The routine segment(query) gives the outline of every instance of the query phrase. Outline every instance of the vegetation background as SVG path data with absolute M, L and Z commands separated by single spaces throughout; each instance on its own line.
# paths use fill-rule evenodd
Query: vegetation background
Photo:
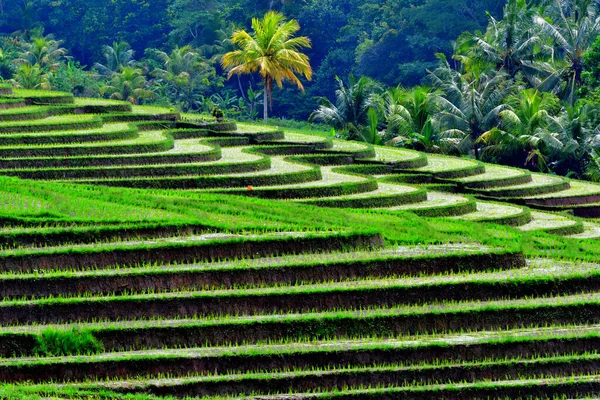
M 104 97 L 138 103 L 148 103 L 246 121 L 269 115 L 294 122 L 310 120 L 331 126 L 337 137 L 456 155 L 582 179 L 600 181 L 600 3 L 592 0 L 377 0 L 357 1 L 276 0 L 260 1 L 236 0 L 101 0 L 92 3 L 79 0 L 0 0 L 0 78 L 24 89 L 54 89 L 89 97 Z M 282 77 L 295 84 L 280 87 L 281 78 L 242 61 L 246 57 L 228 58 L 243 43 L 256 42 L 254 25 L 270 11 L 278 12 L 277 21 L 293 24 L 294 48 L 303 59 L 303 67 Z
M 401 83 L 408 86 L 419 84 L 426 75 L 426 69 L 436 67 L 435 53 L 442 52 L 451 57 L 453 50 L 452 42 L 464 31 L 484 30 L 488 23 L 487 12 L 496 17 L 501 16 L 505 1 L 499 0 L 285 0 L 101 0 L 92 2 L 81 0 L 0 0 L 0 32 L 3 36 L 4 63 L 0 69 L 3 78 L 10 79 L 13 72 L 9 66 L 18 37 L 26 39 L 42 30 L 44 35 L 51 34 L 75 61 L 70 70 L 65 65 L 57 71 L 57 75 L 78 75 L 72 68 L 85 67 L 87 71 L 97 63 L 106 64 L 105 46 L 126 41 L 131 47 L 132 56 L 146 73 L 161 63 L 156 57 L 157 50 L 169 54 L 175 49 L 189 45 L 200 55 L 206 69 L 201 80 L 203 97 L 217 100 L 231 108 L 241 99 L 252 102 L 247 90 L 261 91 L 261 82 L 259 77 L 242 77 L 239 85 L 236 79 L 225 83 L 224 73 L 215 61 L 232 47 L 228 40 L 236 28 L 250 29 L 251 17 L 260 17 L 270 9 L 281 11 L 289 18 L 297 19 L 301 27 L 300 34 L 312 39 L 313 47 L 306 51 L 315 72 L 313 81 L 307 83 L 304 96 L 292 87 L 274 91 L 273 114 L 292 119 L 306 120 L 319 103 L 319 97 L 333 98 L 336 90 L 335 76 L 346 77 L 351 73 L 357 76 L 369 76 L 391 86 Z M 151 90 L 160 98 L 167 97 L 188 107 L 201 108 L 202 98 L 195 96 L 190 99 L 162 96 L 160 83 L 155 82 Z M 69 83 L 53 81 L 55 89 L 68 89 Z M 94 85 L 87 81 L 86 90 Z M 149 80 L 158 80 L 148 75 Z

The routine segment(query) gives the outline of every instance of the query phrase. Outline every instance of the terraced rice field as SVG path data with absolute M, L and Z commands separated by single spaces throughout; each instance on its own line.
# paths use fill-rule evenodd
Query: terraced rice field
M 216 123 L 206 116 L 177 114 L 172 110 L 97 99 L 77 99 L 62 93 L 17 90 L 2 96 L 12 104 L 0 116 L 0 398 L 90 399 L 239 398 L 282 399 L 344 398 L 455 399 L 579 399 L 600 397 L 600 244 L 600 186 L 476 161 L 338 140 L 329 136 L 250 124 Z

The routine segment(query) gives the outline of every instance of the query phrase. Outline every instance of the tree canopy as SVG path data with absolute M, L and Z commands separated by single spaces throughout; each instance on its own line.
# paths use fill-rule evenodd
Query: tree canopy
M 107 66 L 106 47 L 127 42 L 137 60 L 143 59 L 147 49 L 157 49 L 168 54 L 176 47 L 191 46 L 207 59 L 216 54 L 224 38 L 237 29 L 250 30 L 253 18 L 261 18 L 270 9 L 282 12 L 287 18 L 297 20 L 301 28 L 297 35 L 312 38 L 312 48 L 306 51 L 314 71 L 313 82 L 304 82 L 306 91 L 305 95 L 291 88 L 274 91 L 273 114 L 305 120 L 314 109 L 320 97 L 333 97 L 337 88 L 334 76 L 365 75 L 391 86 L 399 84 L 410 86 L 421 83 L 427 68 L 435 68 L 435 52 L 444 52 L 449 58 L 453 52 L 452 42 L 465 31 L 484 30 L 488 21 L 486 12 L 499 18 L 505 2 L 500 0 L 361 0 L 338 1 L 332 0 L 281 1 L 265 0 L 100 0 L 92 2 L 81 0 L 0 0 L 0 33 L 5 35 L 20 34 L 25 41 L 42 29 L 45 36 L 51 33 L 80 65 L 90 68 L 96 63 Z M 227 82 L 224 89 L 218 84 L 204 97 L 209 97 L 223 90 L 235 91 L 238 97 L 246 97 L 249 89 L 258 90 L 262 84 L 252 76 L 247 76 Z M 215 65 L 217 74 L 221 74 L 220 67 Z

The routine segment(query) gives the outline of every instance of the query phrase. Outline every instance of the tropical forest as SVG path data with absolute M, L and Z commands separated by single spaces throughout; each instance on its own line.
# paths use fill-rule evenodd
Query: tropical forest
M 600 397 L 600 0 L 587 0 L 0 0 L 0 399 L 147 400 L 477 399 L 580 400 Z

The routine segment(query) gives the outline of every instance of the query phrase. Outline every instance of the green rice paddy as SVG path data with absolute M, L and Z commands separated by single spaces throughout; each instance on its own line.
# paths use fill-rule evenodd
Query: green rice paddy
M 0 354 L 0 398 L 104 399 L 245 398 L 276 399 L 350 398 L 457 399 L 580 399 L 600 396 L 600 273 L 600 222 L 600 185 L 457 158 L 334 139 L 330 134 L 252 124 L 218 123 L 208 115 L 178 115 L 172 108 L 129 105 L 119 101 L 74 98 L 64 93 L 15 90 L 1 99 L 15 103 L 0 113 Z

